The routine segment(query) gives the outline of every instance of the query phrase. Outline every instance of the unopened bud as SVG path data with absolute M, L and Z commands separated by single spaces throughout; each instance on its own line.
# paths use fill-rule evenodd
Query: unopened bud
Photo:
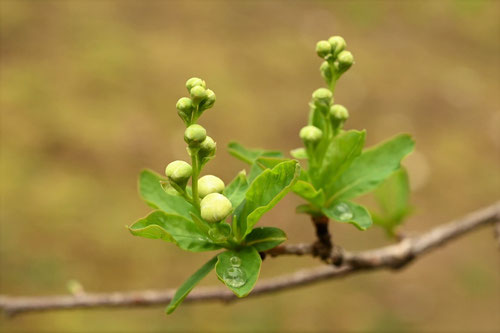
M 215 94 L 212 90 L 208 89 L 206 91 L 206 98 L 200 103 L 200 107 L 203 111 L 204 110 L 211 108 L 214 104 L 216 99 L 216 95 Z
M 337 65 L 338 69 L 340 72 L 344 72 L 349 69 L 352 65 L 354 61 L 354 59 L 352 53 L 348 51 L 343 51 L 338 54 L 337 59 L 338 64 Z
M 185 188 L 188 181 L 192 174 L 192 169 L 191 165 L 184 161 L 178 160 L 168 164 L 165 170 L 165 173 L 168 178 L 182 189 Z
M 217 193 L 211 193 L 206 196 L 201 200 L 200 205 L 201 217 L 206 221 L 210 223 L 214 223 L 219 222 L 223 220 L 231 213 L 232 209 L 232 205 L 230 201 L 224 195 Z
M 326 61 L 325 61 L 321 64 L 320 69 L 320 71 L 322 76 L 329 85 L 333 77 L 332 74 L 329 63 Z
M 335 57 L 342 51 L 346 48 L 346 43 L 344 39 L 340 36 L 333 36 L 329 38 L 328 41 L 331 46 L 334 57 Z
M 299 135 L 302 140 L 307 144 L 308 143 L 315 143 L 321 140 L 323 134 L 321 130 L 315 126 L 309 125 L 310 126 L 306 126 L 301 129 Z
M 178 111 L 179 116 L 187 123 L 188 123 L 194 108 L 193 104 L 191 99 L 186 97 L 181 97 L 176 104 L 176 107 Z
M 339 104 L 334 104 L 330 109 L 330 115 L 334 118 L 340 120 L 347 120 L 349 116 L 348 110 L 343 106 Z
M 206 138 L 206 131 L 202 126 L 197 124 L 192 124 L 194 125 L 191 125 L 185 130 L 184 137 L 185 142 L 191 147 L 199 146 Z
M 206 88 L 206 82 L 199 78 L 194 77 L 192 78 L 191 78 L 186 81 L 186 87 L 189 93 L 193 87 L 196 86 L 201 86 L 204 88 Z
M 317 53 L 319 57 L 324 58 L 330 54 L 332 50 L 332 48 L 329 42 L 322 40 L 324 41 L 319 41 L 316 45 L 316 53 Z
M 225 188 L 225 185 L 223 181 L 219 178 L 215 176 L 211 175 L 207 175 L 202 177 L 198 180 L 198 193 L 200 198 L 203 198 L 208 195 L 212 193 L 222 193 Z
M 214 155 L 216 150 L 216 144 L 214 140 L 210 137 L 206 136 L 205 140 L 200 144 L 200 148 L 199 152 L 200 158 L 202 158 Z
M 331 100 L 333 96 L 332 92 L 329 89 L 325 88 L 319 88 L 313 92 L 312 97 L 314 101 L 318 101 L 326 103 L 329 103 Z
M 196 86 L 195 86 L 190 90 L 190 94 L 193 102 L 193 104 L 197 105 L 204 100 L 207 96 L 207 90 L 203 87 L 199 85 Z

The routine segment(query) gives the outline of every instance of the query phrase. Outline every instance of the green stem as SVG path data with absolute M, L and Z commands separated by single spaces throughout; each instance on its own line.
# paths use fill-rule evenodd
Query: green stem
M 190 149 L 192 164 L 192 170 L 193 168 L 192 177 L 192 198 L 193 204 L 199 211 L 200 207 L 200 203 L 198 193 L 198 180 L 200 171 L 199 164 L 198 152 L 197 149 L 192 149 L 191 151 Z

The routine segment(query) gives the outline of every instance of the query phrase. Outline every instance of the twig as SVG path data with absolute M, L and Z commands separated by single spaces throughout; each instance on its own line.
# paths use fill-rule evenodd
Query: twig
M 400 268 L 421 255 L 443 245 L 456 238 L 480 227 L 500 221 L 500 202 L 472 213 L 459 220 L 437 227 L 417 237 L 407 238 L 397 244 L 358 253 L 344 253 L 344 260 L 342 265 L 338 267 L 327 265 L 311 269 L 302 270 L 291 274 L 261 281 L 254 289 L 250 296 L 256 296 L 316 283 L 324 280 L 346 276 L 356 272 L 386 268 Z M 8 315 L 13 315 L 36 311 L 85 308 L 110 307 L 137 307 L 167 304 L 174 295 L 175 289 L 160 291 L 119 292 L 95 294 L 87 293 L 77 296 L 68 295 L 35 297 L 20 297 L 0 296 L 0 308 Z M 185 302 L 211 301 L 229 301 L 237 299 L 228 289 L 209 287 L 211 288 L 199 288 L 193 292 L 186 298 Z M 313 253 L 312 245 L 302 244 L 293 245 L 281 246 L 268 252 L 273 256 L 289 254 L 294 255 L 308 255 Z

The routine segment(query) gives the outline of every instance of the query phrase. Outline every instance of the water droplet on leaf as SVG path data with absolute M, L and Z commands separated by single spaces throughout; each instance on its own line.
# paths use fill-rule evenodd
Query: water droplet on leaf
M 238 267 L 229 267 L 223 275 L 223 279 L 225 283 L 229 286 L 234 288 L 238 288 L 242 286 L 246 283 L 246 275 L 243 270 Z
M 231 266 L 236 267 L 240 267 L 241 265 L 241 259 L 238 257 L 234 256 L 230 258 L 230 262 Z
M 209 237 L 215 242 L 224 242 L 227 240 L 231 233 L 231 228 L 229 224 L 225 223 L 221 223 L 217 224 L 210 228 L 208 232 Z
M 344 203 L 338 203 L 334 208 L 334 215 L 341 221 L 347 221 L 351 220 L 354 216 L 354 215 L 352 211 L 348 204 Z

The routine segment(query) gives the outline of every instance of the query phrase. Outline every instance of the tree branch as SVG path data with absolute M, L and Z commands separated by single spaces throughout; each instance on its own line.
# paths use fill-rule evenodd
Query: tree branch
M 311 284 L 330 279 L 346 276 L 353 273 L 384 268 L 398 269 L 425 253 L 437 248 L 458 237 L 482 226 L 500 222 L 500 201 L 491 206 L 481 209 L 453 222 L 434 228 L 420 236 L 407 238 L 396 244 L 376 249 L 356 253 L 344 252 L 342 265 L 338 267 L 327 265 L 311 269 L 301 270 L 294 273 L 262 281 L 257 285 L 249 296 L 255 296 Z M 160 305 L 170 302 L 175 292 L 174 288 L 162 291 L 119 292 L 111 293 L 86 293 L 75 295 L 47 296 L 37 297 L 20 297 L 0 296 L 0 307 L 7 316 L 36 311 L 85 308 L 108 307 L 134 307 Z M 224 301 L 231 301 L 237 299 L 230 290 L 212 287 L 196 289 L 186 298 L 185 302 L 211 301 L 215 300 Z M 271 256 L 288 255 L 312 255 L 313 247 L 310 243 L 280 246 L 268 252 Z

